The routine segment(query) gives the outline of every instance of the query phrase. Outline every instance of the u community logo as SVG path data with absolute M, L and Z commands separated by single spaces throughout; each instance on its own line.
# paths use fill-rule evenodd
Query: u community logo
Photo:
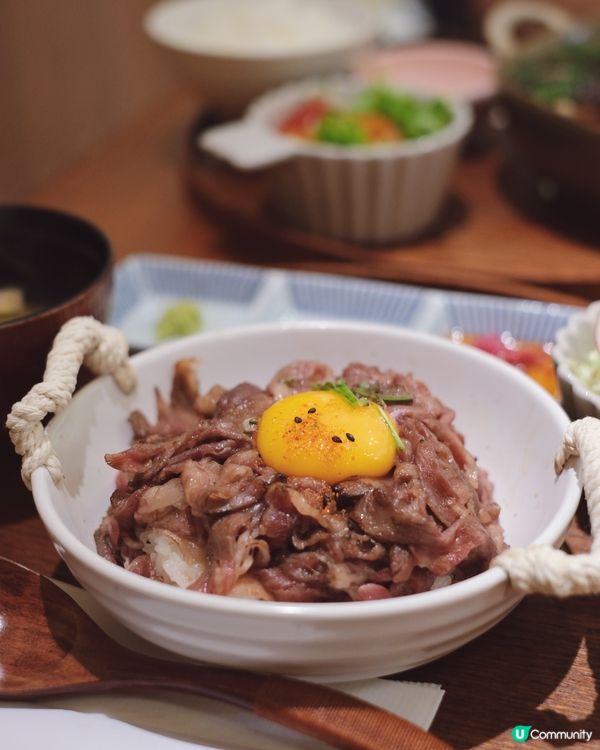
M 532 725 L 518 725 L 512 728 L 512 738 L 515 742 L 522 743 L 528 740 Z
M 517 743 L 523 743 L 530 739 L 535 740 L 577 740 L 585 742 L 589 742 L 592 738 L 592 732 L 583 729 L 567 731 L 543 731 L 533 728 L 532 725 L 515 725 L 512 730 L 512 739 Z

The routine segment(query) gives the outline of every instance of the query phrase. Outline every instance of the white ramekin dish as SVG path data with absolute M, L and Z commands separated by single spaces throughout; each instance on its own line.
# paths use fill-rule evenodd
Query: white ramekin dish
M 130 360 L 139 382 L 133 394 L 124 396 L 109 377 L 101 377 L 79 391 L 65 410 L 48 425 L 48 434 L 65 473 L 65 483 L 55 486 L 46 468 L 36 468 L 31 480 L 37 508 L 57 550 L 78 580 L 114 617 L 143 638 L 190 659 L 330 681 L 356 679 L 397 672 L 433 660 L 461 646 L 493 626 L 519 602 L 521 596 L 510 587 L 506 574 L 498 567 L 446 588 L 401 598 L 367 602 L 295 604 L 238 599 L 184 590 L 138 576 L 98 556 L 92 535 L 106 512 L 115 483 L 115 472 L 104 463 L 103 454 L 125 448 L 131 439 L 127 417 L 134 407 L 154 416 L 154 387 L 169 391 L 174 361 L 183 357 L 197 357 L 203 390 L 217 382 L 229 387 L 245 380 L 264 386 L 280 366 L 300 357 L 325 361 L 338 371 L 351 360 L 409 372 L 426 382 L 434 393 L 457 412 L 456 427 L 466 435 L 466 443 L 493 480 L 506 538 L 511 546 L 545 543 L 561 544 L 581 494 L 575 474 L 571 469 L 555 479 L 552 462 L 569 421 L 555 401 L 527 376 L 489 355 L 428 335 L 376 324 L 325 323 L 271 324 L 198 335 L 144 352 Z
M 583 362 L 589 353 L 595 349 L 594 331 L 600 312 L 600 301 L 596 301 L 581 311 L 573 314 L 569 319 L 566 325 L 557 331 L 552 353 L 556 366 L 564 408 L 574 420 L 588 416 L 600 417 L 600 396 L 594 393 L 576 376 L 572 370 L 573 362 Z
M 339 19 L 345 33 L 329 40 L 321 38 L 306 39 L 306 44 L 277 44 L 278 39 L 271 39 L 271 45 L 261 46 L 261 40 L 248 29 L 238 45 L 202 35 L 207 22 L 214 21 L 214 12 L 222 14 L 219 26 L 232 29 L 240 26 L 238 0 L 162 0 L 151 7 L 145 15 L 143 24 L 146 33 L 161 49 L 167 60 L 194 88 L 203 104 L 223 116 L 239 115 L 251 99 L 266 90 L 292 80 L 348 70 L 357 54 L 364 50 L 375 35 L 376 25 L 373 15 L 363 3 L 356 0 L 310 0 L 311 5 Z M 258 0 L 245 3 L 245 13 L 258 5 Z M 290 33 L 294 31 L 294 13 L 289 13 Z M 298 9 L 301 13 L 304 0 L 297 0 Z M 280 12 L 278 17 L 280 26 L 285 19 Z M 273 29 L 274 34 L 286 29 Z M 207 9 L 213 16 L 207 19 Z M 244 28 L 238 28 L 239 33 L 244 34 Z
M 322 81 L 311 80 L 285 86 L 263 95 L 252 103 L 243 121 L 207 130 L 200 140 L 200 146 L 241 169 L 256 169 L 270 167 L 270 199 L 278 213 L 289 222 L 311 232 L 346 240 L 365 243 L 383 243 L 407 239 L 423 232 L 437 217 L 447 193 L 451 176 L 463 141 L 472 126 L 472 112 L 468 104 L 449 102 L 454 118 L 445 128 L 431 135 L 401 142 L 359 146 L 342 146 L 307 141 L 280 133 L 278 128 L 283 119 L 301 103 L 315 96 L 342 100 L 366 85 L 352 78 L 339 77 Z

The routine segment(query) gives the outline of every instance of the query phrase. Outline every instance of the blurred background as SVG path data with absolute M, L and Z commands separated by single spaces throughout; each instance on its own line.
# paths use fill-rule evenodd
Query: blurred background
M 2 122 L 0 144 L 0 200 L 16 200 L 57 171 L 63 169 L 128 120 L 147 109 L 173 85 L 173 81 L 158 52 L 143 34 L 141 23 L 143 14 L 151 4 L 150 0 L 96 0 L 82 3 L 78 0 L 4 0 L 0 5 L 0 117 Z
M 0 140 L 0 201 L 16 201 L 76 160 L 125 123 L 148 110 L 172 88 L 180 84 L 142 29 L 142 18 L 152 0 L 98 0 L 83 3 L 78 0 L 4 0 L 0 5 L 0 112 L 2 136 Z M 381 42 L 409 41 L 431 34 L 478 40 L 481 32 L 481 17 L 496 0 L 362 0 L 376 12 L 381 12 L 383 6 L 393 6 L 382 27 Z M 585 16 L 597 10 L 597 0 L 552 0 L 553 4 L 565 7 L 572 13 Z

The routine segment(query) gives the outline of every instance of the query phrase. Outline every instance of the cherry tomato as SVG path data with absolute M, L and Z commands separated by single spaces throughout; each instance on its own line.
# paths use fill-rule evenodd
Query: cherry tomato
M 330 110 L 330 105 L 324 100 L 316 97 L 303 103 L 289 114 L 279 126 L 279 131 L 285 134 L 308 139 L 313 138 L 316 130 L 324 115 Z

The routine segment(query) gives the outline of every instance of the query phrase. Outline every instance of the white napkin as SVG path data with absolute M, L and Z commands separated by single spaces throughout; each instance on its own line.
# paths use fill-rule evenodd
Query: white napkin
M 46 750 L 104 750 L 108 747 L 127 748 L 131 746 L 152 750 L 323 750 L 331 746 L 255 717 L 252 713 L 221 702 L 199 697 L 157 691 L 139 696 L 122 694 L 95 695 L 47 700 L 34 704 L 12 703 L 0 708 L 0 746 L 13 750 L 31 750 L 42 747 Z M 439 685 L 371 679 L 355 682 L 337 683 L 334 687 L 386 709 L 426 729 L 430 726 L 442 700 L 444 692 Z M 58 583 L 106 632 L 119 643 L 142 653 L 173 659 L 173 655 L 140 639 L 120 625 L 83 590 L 67 584 Z

